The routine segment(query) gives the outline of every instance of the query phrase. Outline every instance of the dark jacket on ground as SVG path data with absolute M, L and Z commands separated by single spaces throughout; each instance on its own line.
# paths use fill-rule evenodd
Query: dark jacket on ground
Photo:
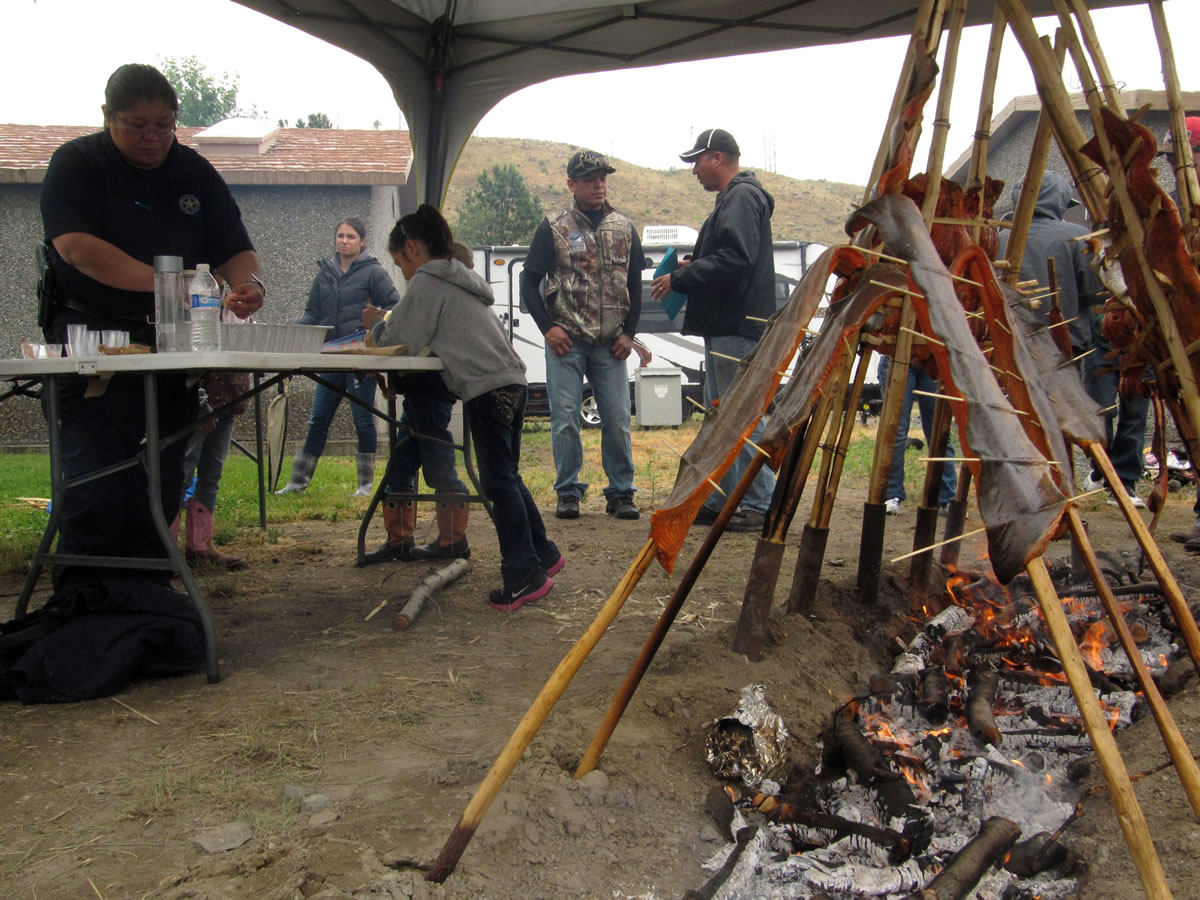
M 362 319 L 363 310 L 368 300 L 377 307 L 390 310 L 399 300 L 399 295 L 392 281 L 374 254 L 364 249 L 343 274 L 338 257 L 318 260 L 319 271 L 312 284 L 305 311 L 297 324 L 322 325 L 330 328 L 325 340 L 331 340 L 355 333 L 363 328 Z
M 1078 350 L 1090 347 L 1092 343 L 1090 308 L 1102 302 L 1103 284 L 1083 253 L 1084 243 L 1073 239 L 1088 232 L 1082 225 L 1064 221 L 1063 217 L 1070 204 L 1072 189 L 1070 181 L 1058 172 L 1047 172 L 1043 179 L 1029 231 L 1020 271 L 1021 280 L 1037 279 L 1039 285 L 1049 285 L 1047 258 L 1054 258 L 1060 305 L 1064 319 L 1077 319 L 1069 325 L 1072 346 Z M 1041 320 L 1046 321 L 1051 305 L 1051 298 L 1044 298 L 1036 311 Z M 1001 235 L 999 255 L 1005 255 L 1009 238 L 1007 229 Z M 1011 192 L 1015 209 L 1021 187 L 1019 183 Z
M 775 201 L 751 172 L 739 172 L 724 190 L 718 193 L 712 212 L 701 227 L 690 263 L 676 270 L 671 277 L 672 288 L 688 297 L 682 332 L 709 337 L 736 335 L 757 339 L 765 329 L 763 323 L 747 320 L 748 316 L 765 319 L 775 313 L 773 242 L 770 221 Z

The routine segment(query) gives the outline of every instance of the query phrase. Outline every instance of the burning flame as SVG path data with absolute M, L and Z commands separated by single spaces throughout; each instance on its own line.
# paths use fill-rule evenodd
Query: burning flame
M 1109 644 L 1107 637 L 1108 625 L 1104 620 L 1099 620 L 1090 625 L 1080 642 L 1080 649 L 1086 661 L 1096 671 L 1103 671 L 1103 665 L 1102 650 L 1107 648 Z

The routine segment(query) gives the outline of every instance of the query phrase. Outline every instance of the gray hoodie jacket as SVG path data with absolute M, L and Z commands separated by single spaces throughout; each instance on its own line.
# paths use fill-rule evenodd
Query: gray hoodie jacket
M 407 344 L 411 355 L 417 355 L 427 346 L 444 364 L 443 379 L 448 389 L 462 400 L 467 401 L 500 387 L 526 384 L 525 366 L 511 346 L 501 324 L 491 308 L 495 301 L 490 288 L 478 274 L 454 259 L 436 259 L 422 265 L 409 282 L 405 294 L 387 319 L 376 323 L 371 332 L 379 346 Z
M 1090 320 L 1090 308 L 1102 302 L 1103 284 L 1083 253 L 1083 243 L 1071 239 L 1087 233 L 1087 229 L 1080 225 L 1064 221 L 1063 216 L 1071 203 L 1072 183 L 1060 173 L 1049 171 L 1044 175 L 1029 231 L 1020 272 L 1021 280 L 1036 279 L 1040 285 L 1048 285 L 1048 258 L 1054 258 L 1060 305 L 1065 319 L 1076 318 L 1068 327 L 1075 350 L 1089 348 L 1093 342 Z M 1050 301 L 1044 299 L 1037 316 L 1045 322 L 1050 306 Z M 1009 232 L 1005 230 L 1001 234 L 1000 256 L 1006 252 Z M 1019 182 L 1012 190 L 1012 200 L 1015 208 L 1021 187 Z

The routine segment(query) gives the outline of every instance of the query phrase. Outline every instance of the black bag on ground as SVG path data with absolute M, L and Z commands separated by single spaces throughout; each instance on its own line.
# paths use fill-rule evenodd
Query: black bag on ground
M 42 608 L 23 617 L 0 625 L 0 697 L 18 699 L 23 703 L 76 701 L 115 694 L 132 678 L 174 675 L 194 671 L 205 663 L 205 642 L 202 622 L 189 597 L 150 579 L 135 577 L 113 577 L 69 586 L 55 593 Z

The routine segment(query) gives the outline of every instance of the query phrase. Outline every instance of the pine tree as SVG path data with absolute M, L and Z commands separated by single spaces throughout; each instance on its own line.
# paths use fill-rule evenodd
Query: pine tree
M 480 173 L 477 180 L 478 188 L 468 191 L 461 207 L 455 233 L 457 239 L 472 246 L 499 246 L 513 244 L 528 244 L 543 215 L 539 201 L 531 195 L 522 176 L 511 163 Z

